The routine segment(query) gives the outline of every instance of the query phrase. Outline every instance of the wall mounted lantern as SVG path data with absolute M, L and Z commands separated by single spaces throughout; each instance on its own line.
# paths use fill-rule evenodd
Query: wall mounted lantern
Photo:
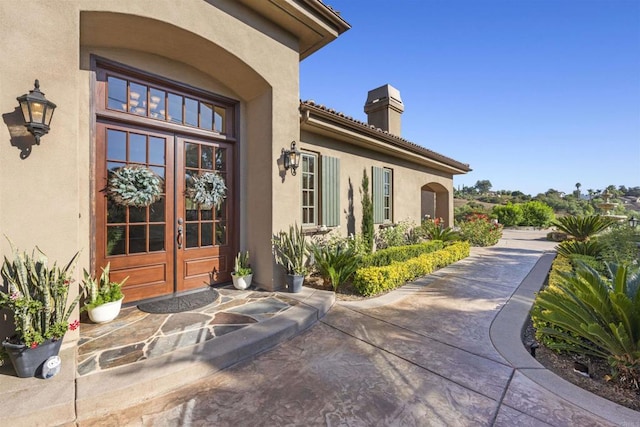
M 290 150 L 282 149 L 282 152 L 285 170 L 291 169 L 292 176 L 296 176 L 296 171 L 299 166 L 300 158 L 301 157 L 300 152 L 296 147 L 296 141 L 291 142 Z
M 39 82 L 36 78 L 34 85 L 34 89 L 29 91 L 30 92 L 17 98 L 24 118 L 25 124 L 29 132 L 33 134 L 36 140 L 36 144 L 40 145 L 40 137 L 48 133 L 50 124 L 56 105 L 45 98 L 44 94 L 39 89 Z
M 635 228 L 638 225 L 639 221 L 639 220 L 634 217 L 636 216 L 631 216 L 628 221 L 631 228 Z

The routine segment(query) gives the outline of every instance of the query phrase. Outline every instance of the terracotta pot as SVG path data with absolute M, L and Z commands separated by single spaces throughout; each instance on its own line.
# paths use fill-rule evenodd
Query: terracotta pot
M 5 341 L 2 344 L 11 361 L 18 376 L 22 378 L 27 378 L 37 376 L 42 376 L 42 370 L 45 363 L 50 357 L 57 356 L 59 352 L 62 343 L 62 339 L 57 340 L 48 340 L 34 348 L 29 347 L 22 344 L 15 344 Z
M 123 299 L 122 297 L 120 300 L 107 303 L 101 305 L 91 309 L 87 310 L 90 320 L 95 323 L 103 323 L 110 322 L 118 316 Z

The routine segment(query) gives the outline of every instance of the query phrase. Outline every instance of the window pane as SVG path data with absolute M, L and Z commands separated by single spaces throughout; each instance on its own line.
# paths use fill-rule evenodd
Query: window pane
M 107 200 L 107 223 L 111 224 L 116 223 L 126 223 L 126 207 L 123 206 L 116 203 L 109 197 Z
M 181 124 L 183 120 L 182 115 L 183 114 L 182 109 L 182 97 L 176 94 L 168 93 L 168 115 L 167 119 L 172 122 Z
M 152 166 L 148 168 L 153 171 L 160 179 L 161 177 L 161 181 L 164 181 L 165 173 L 165 168 L 163 167 Z M 164 191 L 164 184 L 163 182 L 161 183 L 162 187 L 162 191 Z
M 185 124 L 194 126 L 198 126 L 198 101 L 189 98 L 185 98 Z
M 117 160 L 126 161 L 126 132 L 108 129 L 107 132 L 107 158 L 110 160 Z
M 146 225 L 138 225 L 134 226 L 129 226 L 129 253 L 137 253 L 146 252 Z
M 219 107 L 215 107 L 214 110 L 215 111 L 214 118 L 214 130 L 220 133 L 226 133 L 225 125 L 226 111 L 224 108 Z
M 125 226 L 116 226 L 112 227 L 107 227 L 107 246 L 106 250 L 107 256 L 112 255 L 120 255 L 125 254 Z
M 198 247 L 198 223 L 188 223 L 185 228 L 186 238 L 186 248 Z
M 147 86 L 146 86 L 131 82 L 130 84 L 129 111 L 135 114 L 145 116 L 147 115 Z
M 221 171 L 227 170 L 226 169 L 226 149 L 224 148 L 217 148 L 215 152 L 216 158 L 215 163 L 216 161 L 216 170 Z
M 201 246 L 212 246 L 213 244 L 213 223 L 209 222 L 206 222 L 201 224 Z
M 212 130 L 213 126 L 213 106 L 209 104 L 205 103 L 200 103 L 200 127 L 207 130 Z
M 107 108 L 122 111 L 127 111 L 127 84 L 126 80 L 121 79 L 114 77 L 109 76 L 107 81 L 108 89 L 108 99 Z
M 146 222 L 146 207 L 129 207 L 129 222 Z
M 152 252 L 157 251 L 161 251 L 165 250 L 165 225 L 149 225 L 149 251 Z
M 213 170 L 213 147 L 202 145 L 201 148 L 201 167 L 202 169 Z
M 219 220 L 222 219 L 226 219 L 226 199 L 223 199 L 219 206 L 215 207 L 215 218 Z
M 213 220 L 213 210 L 211 209 L 202 209 L 201 211 L 200 209 L 201 220 Z
M 149 136 L 149 163 L 154 164 L 161 165 L 165 165 L 165 139 L 156 137 Z
M 162 120 L 166 119 L 165 118 L 165 112 L 166 92 L 156 89 L 152 88 L 150 90 L 150 94 L 149 109 L 150 117 Z
M 142 163 L 146 163 L 146 137 L 145 135 L 130 133 L 129 136 L 129 161 L 132 162 Z
M 163 196 L 149 207 L 149 222 L 165 222 L 165 200 L 164 196 Z
M 216 222 L 216 245 L 225 245 L 227 240 L 226 231 L 226 223 L 222 222 L 218 222 L 217 224 Z
M 199 167 L 199 149 L 198 151 L 199 145 L 197 144 L 187 143 L 185 144 L 186 158 L 186 167 L 197 168 Z

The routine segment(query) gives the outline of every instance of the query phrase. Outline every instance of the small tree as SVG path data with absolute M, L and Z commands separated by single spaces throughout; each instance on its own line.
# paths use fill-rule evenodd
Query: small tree
M 478 190 L 479 193 L 484 194 L 489 192 L 492 186 L 491 182 L 488 180 L 478 180 L 475 185 L 474 187 Z
M 369 179 L 365 168 L 363 174 L 362 182 L 360 190 L 362 203 L 362 211 L 363 209 L 362 218 L 361 230 L 368 253 L 371 253 L 373 249 L 374 235 L 374 229 L 373 206 L 370 194 L 369 193 Z

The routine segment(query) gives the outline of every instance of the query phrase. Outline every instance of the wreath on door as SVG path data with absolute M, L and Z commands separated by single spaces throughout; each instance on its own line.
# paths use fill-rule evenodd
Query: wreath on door
M 204 172 L 191 178 L 191 185 L 187 192 L 188 197 L 198 204 L 204 209 L 210 209 L 215 206 L 218 207 L 226 196 L 226 192 L 227 188 L 223 179 L 218 173 L 212 172 Z
M 145 166 L 139 165 L 125 166 L 113 171 L 108 182 L 107 192 L 115 203 L 123 206 L 144 207 L 148 206 L 155 202 L 161 197 L 162 189 L 162 184 L 161 179 L 155 173 Z

